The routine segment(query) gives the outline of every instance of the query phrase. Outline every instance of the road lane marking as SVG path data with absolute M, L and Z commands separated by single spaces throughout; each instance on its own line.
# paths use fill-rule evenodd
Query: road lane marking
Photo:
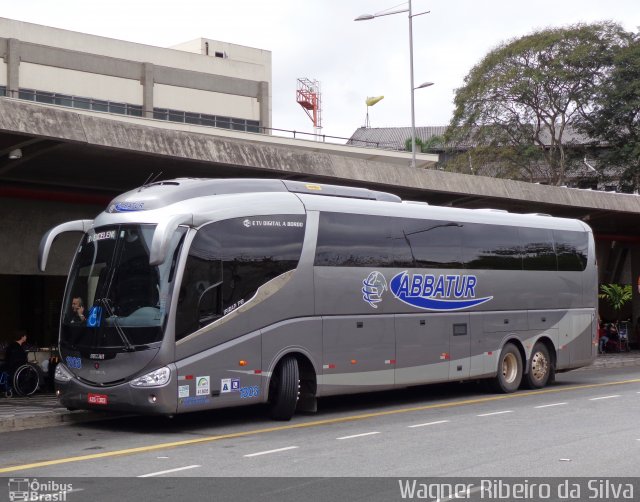
M 0 468 L 0 473 L 14 472 L 69 463 L 135 454 L 172 448 L 208 443 L 216 441 L 276 432 L 350 422 L 411 412 L 449 408 L 512 399 L 571 391 L 609 387 L 617 385 L 636 384 L 640 383 L 640 378 L 626 380 L 593 384 L 578 385 L 523 392 L 456 401 L 447 403 L 440 403 L 390 410 L 299 423 L 218 435 L 149 445 L 138 447 L 70 457 L 66 457 Z
M 287 447 L 276 449 L 265 451 L 249 454 L 244 455 L 244 457 L 252 457 L 264 455 L 274 453 L 290 450 L 299 448 L 297 447 L 299 446 L 291 446 Z
M 507 410 L 503 411 L 493 412 L 482 414 L 476 415 L 479 417 L 484 417 L 496 415 L 504 414 L 513 412 L 513 410 Z
M 355 438 L 380 434 L 380 432 L 367 432 L 369 433 L 365 433 L 347 436 L 336 438 L 338 440 L 350 439 Z
M 559 402 L 561 403 L 556 403 L 544 405 L 536 406 L 533 408 L 538 409 L 550 407 L 565 405 L 568 403 L 564 402 Z
M 408 428 L 414 428 L 427 426 L 445 423 L 449 423 L 451 421 L 447 420 L 440 420 L 442 421 L 437 421 L 419 424 L 408 426 Z
M 197 468 L 202 467 L 199 465 L 192 465 L 188 466 L 177 468 L 166 470 L 156 472 L 137 476 L 139 478 L 144 478 L 149 477 L 160 476 L 165 474 L 177 472 L 185 470 Z
M 621 396 L 619 395 L 608 395 L 610 396 L 605 396 L 593 398 L 588 399 L 591 401 L 593 401 L 607 399 L 616 398 Z

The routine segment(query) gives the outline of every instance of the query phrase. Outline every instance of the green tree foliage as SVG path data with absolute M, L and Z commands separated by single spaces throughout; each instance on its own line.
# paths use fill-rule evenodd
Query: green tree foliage
M 612 307 L 614 311 L 619 312 L 624 306 L 627 303 L 632 300 L 632 290 L 631 285 L 622 285 L 613 283 L 611 284 L 603 284 L 600 286 L 601 292 L 598 296 L 603 299 Z
M 600 157 L 603 166 L 625 167 L 622 178 L 637 188 L 640 186 L 640 36 L 636 35 L 630 44 L 618 52 L 613 61 L 613 70 L 606 81 L 597 90 L 592 109 L 587 110 L 580 125 L 585 133 L 604 142 L 608 147 Z
M 435 135 L 425 141 L 420 138 L 416 137 L 416 152 L 428 153 L 433 150 L 444 147 L 444 137 Z M 404 148 L 407 152 L 411 152 L 411 138 L 407 138 L 404 142 Z
M 424 152 L 423 147 L 424 143 L 421 138 L 416 137 L 415 140 L 415 144 L 416 152 Z M 411 152 L 412 150 L 412 138 L 410 137 L 405 140 L 405 150 Z
M 416 149 L 417 152 L 427 153 L 435 149 L 442 148 L 444 145 L 444 138 L 441 136 L 435 135 L 428 138 L 425 142 L 421 138 L 415 137 Z M 412 149 L 412 145 L 411 136 L 405 140 L 405 150 L 410 152 Z
M 607 80 L 612 68 L 614 56 L 621 48 L 627 46 L 631 35 L 611 21 L 588 25 L 580 24 L 562 28 L 550 28 L 501 44 L 484 57 L 465 78 L 464 85 L 456 91 L 454 115 L 445 136 L 447 141 L 465 152 L 451 162 L 447 168 L 469 172 L 469 159 L 486 162 L 490 159 L 491 165 L 477 166 L 472 172 L 477 173 L 480 167 L 489 167 L 489 174 L 520 178 L 539 179 L 541 174 L 551 184 L 564 184 L 567 170 L 571 164 L 570 147 L 573 139 L 567 136 L 567 128 L 574 126 L 597 94 L 598 88 Z

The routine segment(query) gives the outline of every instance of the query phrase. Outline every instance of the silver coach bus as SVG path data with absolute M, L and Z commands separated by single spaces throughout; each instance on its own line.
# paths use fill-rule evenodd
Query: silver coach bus
M 436 382 L 489 379 L 498 392 L 513 392 L 522 385 L 539 389 L 554 379 L 555 373 L 591 364 L 596 355 L 597 277 L 593 235 L 584 222 L 535 214 L 513 214 L 502 211 L 454 209 L 404 201 L 391 194 L 356 188 L 276 180 L 230 180 L 178 179 L 146 185 L 117 197 L 96 219 L 68 222 L 52 229 L 42 238 L 39 260 L 43 271 L 55 236 L 70 231 L 84 232 L 69 274 L 63 305 L 59 341 L 62 363 L 56 368 L 55 383 L 60 400 L 66 407 L 169 414 L 266 402 L 274 419 L 289 420 L 296 410 L 315 411 L 317 397 L 388 389 Z

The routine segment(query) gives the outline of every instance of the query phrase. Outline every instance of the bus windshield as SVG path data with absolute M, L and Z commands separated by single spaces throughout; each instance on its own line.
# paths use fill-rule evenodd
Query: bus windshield
M 186 230 L 180 227 L 173 236 L 165 262 L 158 266 L 149 266 L 149 254 L 155 225 L 118 225 L 91 230 L 83 237 L 71 269 L 62 313 L 60 343 L 64 347 L 74 349 L 109 349 L 133 351 L 162 340 L 177 259 Z

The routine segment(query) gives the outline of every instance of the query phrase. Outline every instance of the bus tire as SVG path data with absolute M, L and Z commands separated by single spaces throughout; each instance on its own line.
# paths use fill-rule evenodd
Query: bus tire
M 277 420 L 287 421 L 291 419 L 295 411 L 299 395 L 299 371 L 297 359 L 293 356 L 287 356 L 279 363 L 277 372 L 270 381 L 269 390 L 269 397 L 270 415 L 272 419 Z
M 521 383 L 523 375 L 523 367 L 522 358 L 520 352 L 515 345 L 511 343 L 507 343 L 503 348 L 499 357 L 498 372 L 493 382 L 493 387 L 495 391 L 502 393 L 508 393 L 515 392 L 519 387 Z
M 553 372 L 553 366 L 548 349 L 544 343 L 536 343 L 533 348 L 531 355 L 529 370 L 525 376 L 525 382 L 527 387 L 531 389 L 539 389 L 544 387 L 548 384 Z

